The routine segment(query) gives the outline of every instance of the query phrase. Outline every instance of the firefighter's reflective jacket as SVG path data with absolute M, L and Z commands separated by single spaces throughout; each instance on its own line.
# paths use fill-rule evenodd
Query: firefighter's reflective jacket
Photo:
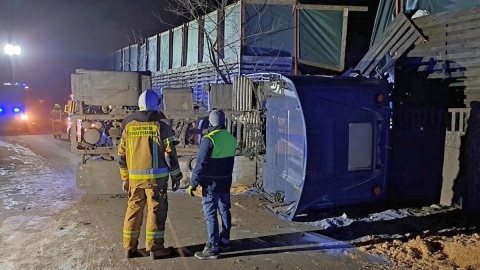
M 182 176 L 179 166 L 175 148 L 173 142 L 174 138 L 172 129 L 169 122 L 161 112 L 142 111 L 134 114 L 124 119 L 122 126 L 123 128 L 121 141 L 118 150 L 120 168 L 120 172 L 122 180 L 129 180 L 129 185 L 133 187 L 142 188 L 153 188 L 157 186 L 163 189 L 168 187 L 167 183 L 170 174 L 172 181 L 181 180 Z
M 63 111 L 60 109 L 53 109 L 50 113 L 50 119 L 53 120 L 59 120 L 61 121 L 63 117 Z

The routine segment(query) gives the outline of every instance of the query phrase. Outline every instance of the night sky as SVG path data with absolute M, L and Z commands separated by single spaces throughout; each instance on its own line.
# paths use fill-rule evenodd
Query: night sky
M 154 12 L 166 19 L 170 15 L 163 7 L 165 1 L 155 0 L 0 0 L 0 82 L 11 82 L 13 78 L 11 62 L 13 64 L 15 80 L 29 84 L 33 96 L 38 99 L 45 99 L 45 104 L 64 103 L 70 92 L 70 76 L 77 68 L 94 69 L 111 69 L 107 64 L 107 58 L 109 54 L 130 44 L 134 38 L 134 33 L 145 38 L 161 32 L 172 27 L 161 23 L 155 16 Z M 9 56 L 4 53 L 4 46 L 8 43 L 16 44 L 21 46 L 23 53 L 19 56 Z

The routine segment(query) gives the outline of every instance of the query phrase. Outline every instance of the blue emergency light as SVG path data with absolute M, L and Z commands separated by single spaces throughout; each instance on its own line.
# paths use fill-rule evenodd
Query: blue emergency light
M 0 113 L 4 112 L 3 111 L 3 108 L 0 107 Z
M 14 107 L 13 110 L 14 113 L 18 113 L 22 110 L 18 107 Z

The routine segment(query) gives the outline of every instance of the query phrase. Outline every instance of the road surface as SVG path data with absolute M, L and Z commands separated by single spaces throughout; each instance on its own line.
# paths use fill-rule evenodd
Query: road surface
M 192 256 L 194 252 L 202 250 L 206 240 L 206 229 L 199 197 L 190 197 L 183 191 L 169 192 L 169 215 L 166 232 L 166 245 L 177 247 L 181 255 L 154 261 L 147 257 L 125 260 L 122 245 L 122 227 L 127 199 L 125 195 L 87 195 L 75 187 L 75 165 L 82 159 L 70 152 L 70 143 L 66 140 L 54 139 L 51 134 L 0 136 L 0 269 L 217 269 L 383 269 L 387 266 L 379 259 L 366 254 L 344 243 L 317 233 L 314 227 L 305 223 L 283 221 L 263 208 L 266 202 L 252 191 L 232 196 L 232 211 L 233 219 L 232 240 L 233 248 L 231 252 L 223 253 L 219 260 L 201 261 Z M 140 248 L 144 247 L 144 231 L 142 230 Z M 119 179 L 118 187 L 120 191 L 122 185 Z

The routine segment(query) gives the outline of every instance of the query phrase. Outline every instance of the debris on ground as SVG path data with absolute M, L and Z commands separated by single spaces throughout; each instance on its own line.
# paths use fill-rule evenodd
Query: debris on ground
M 398 240 L 389 241 L 360 247 L 361 251 L 371 254 L 388 258 L 395 269 L 428 269 L 432 270 L 453 269 L 462 269 L 469 270 L 480 269 L 480 235 L 477 233 L 469 234 L 461 233 L 450 237 L 448 236 L 431 236 L 425 237 L 419 236 L 405 242 Z
M 237 185 L 235 186 L 230 188 L 230 191 L 232 195 L 239 194 L 244 194 L 251 190 L 253 188 L 246 185 Z M 197 196 L 201 197 L 202 195 L 202 187 L 200 186 L 198 186 L 194 192 L 193 193 Z
M 343 210 L 334 215 L 309 223 L 314 226 L 322 228 L 318 233 L 343 241 L 348 241 L 365 253 L 380 257 L 390 262 L 392 269 L 418 269 L 441 270 L 445 269 L 470 270 L 480 269 L 480 230 L 463 211 L 455 207 L 449 207 L 435 204 L 427 207 L 412 207 L 386 210 L 375 212 L 375 210 L 355 209 Z

